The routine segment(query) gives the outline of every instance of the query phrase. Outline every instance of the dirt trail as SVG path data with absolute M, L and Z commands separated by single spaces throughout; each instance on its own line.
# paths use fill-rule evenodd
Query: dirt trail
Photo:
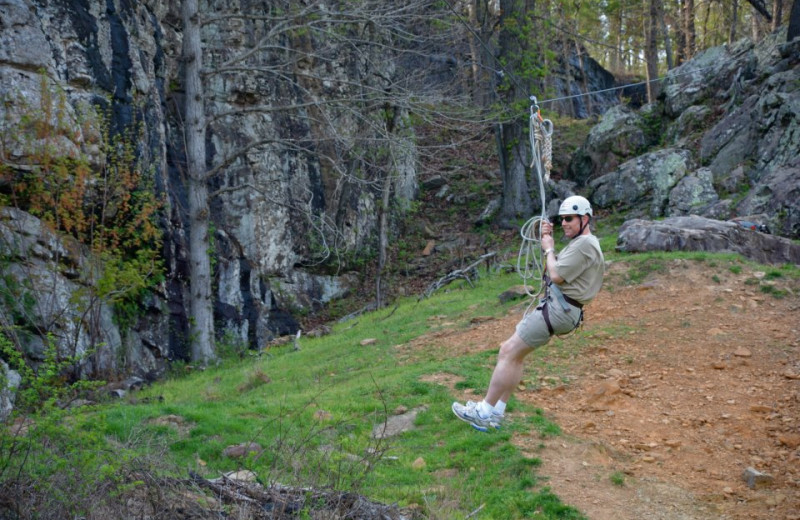
M 584 331 L 600 341 L 567 360 L 563 374 L 538 378 L 527 370 L 516 398 L 541 408 L 562 428 L 564 435 L 543 439 L 534 433 L 515 436 L 514 441 L 523 451 L 544 461 L 538 472 L 556 494 L 585 513 L 591 520 L 688 519 L 800 519 L 800 286 L 781 277 L 769 282 L 762 274 L 744 268 L 738 273 L 703 262 L 676 260 L 640 285 L 628 286 L 621 282 L 627 267 L 619 263 L 610 267 L 604 289 L 588 309 Z M 476 323 L 466 331 L 450 332 L 446 343 L 437 332 L 436 345 L 452 345 L 451 355 L 496 347 L 512 330 L 522 311 L 518 310 L 501 319 Z M 770 476 L 751 490 L 742 474 L 751 467 Z M 412 342 L 410 349 L 434 340 L 430 337 Z M 786 292 L 782 299 L 762 290 Z M 452 384 L 445 375 L 441 382 Z M 481 396 L 465 394 L 464 399 Z

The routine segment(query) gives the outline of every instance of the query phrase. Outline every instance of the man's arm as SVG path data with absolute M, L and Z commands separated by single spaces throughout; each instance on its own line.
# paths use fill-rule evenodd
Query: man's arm
M 547 274 L 553 282 L 559 285 L 566 281 L 558 274 L 556 263 L 557 261 L 554 248 L 554 239 L 552 235 L 552 224 L 545 222 L 542 227 L 541 246 L 544 250 L 545 262 Z
M 550 248 L 546 250 L 546 270 L 549 277 L 553 282 L 559 285 L 563 284 L 566 280 L 560 276 L 557 270 L 557 259 L 554 250 Z

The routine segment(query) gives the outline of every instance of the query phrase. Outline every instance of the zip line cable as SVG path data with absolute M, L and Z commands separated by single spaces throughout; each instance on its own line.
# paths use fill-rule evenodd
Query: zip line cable
M 627 84 L 600 90 L 590 91 L 584 93 L 548 99 L 538 102 L 541 104 L 565 100 L 581 97 L 589 95 L 602 93 L 619 90 L 634 86 L 644 85 L 655 82 L 663 81 L 672 77 L 678 77 L 696 73 L 702 71 L 713 68 L 715 66 L 713 65 L 705 67 L 692 69 L 692 70 L 684 72 L 679 72 L 672 74 L 668 74 L 664 76 L 650 80 Z
M 450 9 L 464 27 L 470 32 L 480 45 L 500 68 L 498 69 L 486 68 L 493 71 L 497 75 L 501 77 L 508 76 L 520 92 L 524 92 L 526 90 L 512 72 L 507 72 L 499 61 L 495 55 L 493 50 L 484 43 L 480 36 L 454 7 L 449 0 L 447 2 Z M 565 96 L 538 101 L 538 105 L 566 100 L 624 89 L 630 87 L 644 85 L 655 82 L 663 81 L 669 78 L 670 74 L 668 74 L 659 78 L 612 87 L 573 95 Z M 687 72 L 671 74 L 672 77 L 678 77 L 703 71 L 715 67 L 712 65 L 707 67 L 697 68 Z M 549 22 L 554 27 L 565 32 L 565 31 L 556 25 Z M 537 18 L 542 19 L 542 17 L 531 15 Z M 580 37 L 577 34 L 572 36 Z M 530 99 L 535 99 L 532 95 Z

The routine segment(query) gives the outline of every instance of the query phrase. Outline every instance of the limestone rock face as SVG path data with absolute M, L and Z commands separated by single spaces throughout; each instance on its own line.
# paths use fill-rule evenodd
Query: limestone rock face
M 21 382 L 21 377 L 17 372 L 12 370 L 4 361 L 0 359 L 0 422 L 5 421 L 9 416 L 13 410 L 16 390 Z
M 392 60 L 355 52 L 347 47 L 325 41 L 325 60 L 297 60 L 289 72 L 299 78 L 295 87 L 238 68 L 208 76 L 206 110 L 210 120 L 207 133 L 208 168 L 239 156 L 207 181 L 213 196 L 210 210 L 215 278 L 215 315 L 224 330 L 255 348 L 278 336 L 295 332 L 299 326 L 292 312 L 308 311 L 349 291 L 351 275 L 321 276 L 311 270 L 324 252 L 320 244 L 333 244 L 341 250 L 363 250 L 374 242 L 381 197 L 357 155 L 346 155 L 360 145 L 352 137 L 370 124 L 351 111 L 331 109 L 322 119 L 316 105 L 331 95 L 347 98 L 350 89 L 383 89 L 403 73 Z M 144 131 L 138 149 L 154 173 L 154 186 L 165 202 L 164 250 L 167 279 L 148 305 L 144 322 L 123 333 L 114 325 L 110 309 L 103 308 L 99 316 L 108 335 L 96 356 L 108 356 L 86 370 L 112 369 L 120 364 L 146 372 L 157 369 L 169 358 L 185 358 L 189 326 L 188 303 L 187 198 L 183 150 L 180 3 L 163 0 L 128 2 L 117 0 L 8 0 L 0 2 L 0 118 L 6 129 L 13 129 L 53 92 L 64 96 L 64 127 L 71 130 L 59 136 L 58 148 L 68 154 L 84 154 L 93 165 L 103 160 L 96 146 L 98 130 L 82 123 L 88 106 L 98 106 L 109 111 L 112 129 L 120 131 L 140 122 Z M 407 115 L 398 108 L 391 147 L 395 166 L 391 190 L 398 207 L 408 207 L 417 190 L 415 143 Z M 240 18 L 203 25 L 207 67 L 212 68 L 253 45 L 253 30 Z M 49 275 L 59 307 L 82 288 L 76 278 L 58 269 L 47 274 L 38 265 L 28 266 L 44 278 Z M 65 246 L 40 234 L 15 233 L 14 240 L 32 240 L 42 259 Z M 22 144 L 5 150 L 20 170 L 33 161 Z M 203 13 L 219 13 L 236 7 L 220 0 L 204 0 L 200 6 Z M 28 343 L 32 355 L 41 356 L 43 342 L 32 337 Z M 271 67 L 276 55 L 265 52 L 258 66 Z M 319 42 L 291 41 L 309 51 Z M 312 144 L 333 142 L 335 137 L 341 148 Z M 51 315 L 45 312 L 36 319 L 46 322 Z M 80 337 L 86 331 L 62 330 Z M 17 215 L 17 225 L 26 219 Z
M 12 331 L 15 340 L 22 348 L 27 358 L 35 364 L 46 360 L 46 348 L 54 347 L 60 359 L 79 359 L 74 376 L 83 377 L 128 372 L 151 376 L 164 371 L 168 353 L 165 332 L 169 327 L 163 299 L 156 295 L 137 321 L 122 331 L 114 317 L 110 304 L 97 297 L 91 286 L 93 258 L 86 248 L 69 238 L 57 236 L 37 218 L 14 208 L 0 208 L 0 248 L 5 254 L 0 290 L 9 297 L 5 301 L 5 314 L 26 328 Z

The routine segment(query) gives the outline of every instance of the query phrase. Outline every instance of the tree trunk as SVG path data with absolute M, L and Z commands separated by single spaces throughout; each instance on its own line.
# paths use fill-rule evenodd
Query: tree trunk
M 794 0 L 790 13 L 788 30 L 787 33 L 787 41 L 792 41 L 796 37 L 800 36 L 800 0 Z
M 376 309 L 382 308 L 383 304 L 383 295 L 382 276 L 385 265 L 388 245 L 388 224 L 390 213 L 390 200 L 391 188 L 393 181 L 393 173 L 398 170 L 396 157 L 394 152 L 392 136 L 396 125 L 395 119 L 397 116 L 396 111 L 387 105 L 384 109 L 387 119 L 385 123 L 386 135 L 390 137 L 387 144 L 388 150 L 388 163 L 384 171 L 384 176 L 382 188 L 382 197 L 379 214 L 378 247 L 378 263 L 376 277 Z
M 668 28 L 667 28 L 665 19 L 663 12 L 659 14 L 660 22 L 660 27 L 664 40 L 664 45 L 667 63 L 667 70 L 671 70 L 675 67 L 673 56 L 672 44 Z
M 731 0 L 731 11 L 732 9 L 730 32 L 728 41 L 730 45 L 735 41 L 736 37 L 736 27 L 738 23 L 738 0 Z
M 678 0 L 677 11 L 675 18 L 677 21 L 675 25 L 676 43 L 676 55 L 675 64 L 678 65 L 682 64 L 686 59 L 686 31 L 685 24 L 683 23 L 684 9 L 684 0 Z
M 474 31 L 470 31 L 468 39 L 472 58 L 473 99 L 479 107 L 487 107 L 494 101 L 493 96 L 494 79 L 490 75 L 490 71 L 496 67 L 492 49 L 492 37 L 494 30 L 494 22 L 495 18 L 486 0 L 474 0 L 468 4 L 470 25 L 478 32 L 476 37 Z
M 504 156 L 505 169 L 502 173 L 503 184 L 502 201 L 500 217 L 500 223 L 505 226 L 511 225 L 513 220 L 530 215 L 533 210 L 532 201 L 527 180 L 527 167 L 526 160 L 528 156 L 527 150 L 528 138 L 522 130 L 523 124 L 521 120 L 516 120 L 502 125 L 500 132 L 502 147 L 501 152 Z
M 759 17 L 755 16 L 751 16 L 751 33 L 752 41 L 756 42 L 761 40 L 762 33 L 761 28 Z
M 773 0 L 773 16 L 771 28 L 772 31 L 776 31 L 780 26 L 782 22 L 783 14 L 783 0 Z
M 613 72 L 618 73 L 622 71 L 622 35 L 623 13 L 622 5 L 618 6 L 616 16 L 611 18 L 611 30 L 615 37 L 615 43 L 611 58 L 611 68 Z
M 711 2 L 707 2 L 704 17 L 702 29 L 702 34 L 703 38 L 702 42 L 702 46 L 705 47 L 713 46 L 709 39 L 709 34 L 708 27 L 711 14 Z
M 499 216 L 499 223 L 504 226 L 512 226 L 515 219 L 529 216 L 533 208 L 527 180 L 528 167 L 528 138 L 526 134 L 528 113 L 520 114 L 512 114 L 512 120 L 502 124 L 497 135 L 503 184 L 502 201 Z M 513 0 L 502 0 L 499 39 L 500 61 L 508 64 L 506 83 L 501 93 L 505 106 L 513 106 L 520 98 L 527 99 L 532 89 L 530 83 L 522 78 L 513 67 L 527 52 L 527 39 L 519 37 L 518 30 L 528 25 L 528 8 L 527 1 Z M 524 92 L 519 92 L 520 89 L 528 89 Z
M 391 169 L 386 169 L 383 187 L 381 208 L 379 216 L 379 247 L 378 264 L 376 278 L 376 309 L 382 308 L 383 304 L 383 295 L 382 276 L 386 261 L 386 256 L 388 245 L 388 225 L 390 197 L 392 182 L 392 173 Z
M 686 40 L 685 57 L 688 60 L 694 56 L 696 48 L 696 35 L 694 19 L 695 19 L 695 15 L 694 0 L 685 0 L 684 7 L 684 32 Z
M 756 10 L 760 14 L 768 21 L 772 21 L 772 16 L 770 12 L 764 3 L 764 0 L 747 0 Z
M 475 103 L 483 106 L 481 102 L 484 91 L 485 93 L 484 82 L 482 81 L 481 62 L 482 53 L 473 32 L 470 30 L 467 36 L 469 42 L 470 52 L 472 63 L 471 69 L 472 79 L 472 98 Z M 480 6 L 480 2 L 476 0 L 468 5 L 468 9 L 469 23 L 473 28 L 479 26 L 477 12 Z
M 184 0 L 182 13 L 183 19 L 183 54 L 185 70 L 185 132 L 187 167 L 189 228 L 190 300 L 190 334 L 192 363 L 206 364 L 215 358 L 214 347 L 214 328 L 211 289 L 211 271 L 209 253 L 209 222 L 210 214 L 205 162 L 206 155 L 205 134 L 206 125 L 201 71 L 202 65 L 202 49 L 197 0 Z
M 648 102 L 651 103 L 655 102 L 658 92 L 658 85 L 656 81 L 658 76 L 658 65 L 657 28 L 659 23 L 658 18 L 658 2 L 661 0 L 649 0 L 649 15 L 646 24 L 646 42 L 645 49 L 646 65 L 647 87 Z

